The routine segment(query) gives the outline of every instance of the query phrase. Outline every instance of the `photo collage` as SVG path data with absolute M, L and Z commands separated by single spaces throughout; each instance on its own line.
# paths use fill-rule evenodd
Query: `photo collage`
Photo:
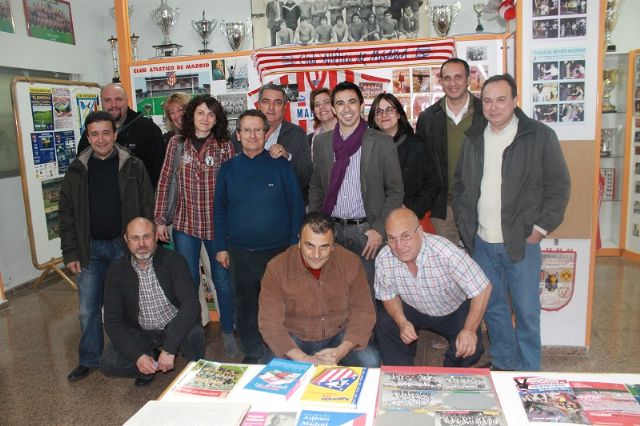
M 533 11 L 532 34 L 533 39 L 546 39 L 567 38 L 586 37 L 587 29 L 587 15 L 588 3 L 592 3 L 591 7 L 598 8 L 598 4 L 594 1 L 589 2 L 586 0 L 534 0 L 532 3 Z
M 640 58 L 636 58 L 635 69 L 633 92 L 633 98 L 634 112 L 632 129 L 634 129 L 633 134 L 633 167 L 631 171 L 634 177 L 633 182 L 633 192 L 631 195 L 630 203 L 633 207 L 631 220 L 632 226 L 632 236 L 636 238 L 640 239 Z

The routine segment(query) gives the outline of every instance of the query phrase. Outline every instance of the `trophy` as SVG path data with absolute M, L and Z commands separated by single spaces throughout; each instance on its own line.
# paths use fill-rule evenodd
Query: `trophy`
M 618 69 L 609 69 L 603 71 L 603 97 L 602 112 L 616 112 L 616 107 L 611 103 L 610 98 L 610 93 L 616 85 L 618 80 Z
M 606 0 L 605 17 L 605 36 L 606 52 L 616 52 L 616 46 L 611 43 L 611 36 L 614 29 L 616 25 L 619 14 L 620 7 L 624 2 L 624 0 Z
M 131 46 L 132 52 L 132 57 L 133 61 L 137 61 L 139 59 L 138 56 L 138 44 L 139 36 L 137 36 L 134 32 L 130 37 Z
M 169 7 L 166 0 L 161 0 L 161 5 L 156 9 L 151 11 L 150 15 L 153 21 L 160 29 L 163 35 L 163 44 L 153 46 L 156 50 L 156 57 L 179 56 L 181 45 L 172 42 L 169 35 L 172 28 L 177 21 L 179 14 L 179 8 L 173 8 Z
M 112 79 L 112 82 L 119 82 L 120 78 L 117 53 L 116 48 L 116 47 L 118 40 L 112 34 L 111 37 L 107 40 L 111 45 L 112 59 L 114 71 Z
M 191 23 L 193 28 L 202 39 L 203 43 L 203 49 L 198 51 L 201 54 L 206 54 L 214 52 L 207 48 L 208 43 L 208 39 L 211 34 L 215 28 L 217 24 L 217 19 L 207 20 L 205 18 L 205 11 L 203 10 L 202 16 L 202 20 L 198 21 L 192 21 Z
M 438 5 L 430 6 L 428 2 L 425 6 L 427 11 L 427 15 L 431 20 L 437 34 L 441 37 L 447 36 L 454 21 L 461 8 L 460 0 L 451 5 Z
M 485 4 L 483 3 L 473 3 L 473 8 L 476 13 L 477 17 L 477 23 L 476 32 L 483 32 L 484 29 L 481 23 L 481 17 L 484 10 Z
M 238 51 L 242 45 L 244 41 L 246 35 L 251 33 L 252 28 L 250 18 L 246 21 L 242 22 L 237 21 L 235 22 L 229 22 L 221 21 L 221 30 L 226 37 L 231 47 L 234 51 Z
M 600 157 L 610 157 L 612 153 L 613 143 L 613 139 L 616 134 L 622 129 L 622 125 L 620 125 L 615 128 L 602 128 L 601 131 Z

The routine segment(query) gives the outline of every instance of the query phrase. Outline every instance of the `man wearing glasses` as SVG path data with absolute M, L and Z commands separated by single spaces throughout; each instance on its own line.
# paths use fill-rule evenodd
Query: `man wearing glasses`
M 304 211 L 302 195 L 290 163 L 284 158 L 274 158 L 265 148 L 265 135 L 270 129 L 267 117 L 259 110 L 247 110 L 238 117 L 237 137 L 241 143 L 241 153 L 222 164 L 218 173 L 214 203 L 214 226 L 216 238 L 216 259 L 224 268 L 230 268 L 231 277 L 235 290 L 236 324 L 245 357 L 241 363 L 256 364 L 264 355 L 264 348 L 258 328 L 258 299 L 261 287 L 261 282 L 267 263 L 275 256 L 297 242 Z
M 382 301 L 384 309 L 379 309 L 375 333 L 380 346 L 383 363 L 387 365 L 414 365 L 418 336 L 416 330 L 425 329 L 439 334 L 448 340 L 449 346 L 445 354 L 443 365 L 447 367 L 470 367 L 477 363 L 484 350 L 479 326 L 483 317 L 491 291 L 491 285 L 480 267 L 463 251 L 443 237 L 422 232 L 418 219 L 410 209 L 400 208 L 390 213 L 385 223 L 388 245 L 381 250 L 376 260 L 375 290 L 376 298 Z

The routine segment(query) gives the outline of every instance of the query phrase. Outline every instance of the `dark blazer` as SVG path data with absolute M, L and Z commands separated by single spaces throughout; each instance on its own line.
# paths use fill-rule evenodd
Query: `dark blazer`
M 384 222 L 387 216 L 393 209 L 401 207 L 404 197 L 402 178 L 398 156 L 393 140 L 390 136 L 373 129 L 366 129 L 363 138 L 361 150 L 360 175 L 362 197 L 369 225 L 384 237 Z M 328 188 L 331 172 L 334 162 L 334 155 L 332 141 L 334 131 L 330 131 L 317 136 L 314 145 L 314 168 L 309 191 L 309 211 L 320 211 Z
M 435 157 L 427 154 L 427 147 L 421 139 L 415 135 L 403 135 L 395 137 L 404 188 L 404 197 L 403 204 L 414 212 L 419 218 L 423 217 L 427 210 L 430 210 L 441 189 L 440 177 L 438 172 L 438 168 Z M 401 138 L 404 140 L 398 145 Z
M 433 204 L 431 211 L 433 217 L 444 219 L 446 218 L 447 196 L 449 188 L 454 182 L 448 182 L 448 173 L 449 167 L 455 170 L 456 164 L 448 165 L 448 143 L 446 122 L 447 118 L 446 112 L 442 105 L 446 98 L 442 98 L 442 100 L 432 105 L 419 115 L 416 126 L 416 134 L 425 141 L 428 146 L 435 154 L 439 160 L 438 167 L 440 175 L 442 189 Z M 481 100 L 470 93 L 473 111 L 472 126 L 484 120 Z
M 122 257 L 113 263 L 107 271 L 104 294 L 104 323 L 105 329 L 113 345 L 131 360 L 136 360 L 146 351 L 142 340 L 135 338 L 142 330 L 138 322 L 139 308 L 139 285 L 138 276 L 131 264 L 131 255 Z M 176 354 L 182 341 L 190 331 L 200 320 L 200 304 L 193 287 L 192 280 L 186 261 L 179 253 L 158 246 L 153 258 L 153 268 L 160 285 L 166 297 L 178 310 L 172 329 L 164 334 L 163 349 L 172 354 Z

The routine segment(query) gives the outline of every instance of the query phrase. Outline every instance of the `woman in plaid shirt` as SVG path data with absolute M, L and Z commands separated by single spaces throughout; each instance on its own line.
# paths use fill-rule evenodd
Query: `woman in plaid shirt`
M 215 261 L 215 248 L 213 219 L 214 197 L 217 174 L 221 164 L 233 156 L 234 151 L 229 139 L 228 122 L 221 105 L 216 99 L 208 95 L 194 97 L 187 105 L 182 118 L 181 136 L 175 136 L 170 140 L 158 183 L 154 216 L 159 239 L 165 242 L 169 240 L 166 216 L 168 205 L 168 192 L 173 172 L 174 159 L 178 145 L 183 144 L 182 152 L 177 169 L 177 198 L 173 226 L 173 240 L 177 251 L 186 258 L 192 276 L 195 292 L 200 286 L 200 250 L 203 243 L 209 257 L 211 270 L 217 296 L 226 355 L 234 356 L 237 352 L 233 332 L 233 300 L 228 271 Z

